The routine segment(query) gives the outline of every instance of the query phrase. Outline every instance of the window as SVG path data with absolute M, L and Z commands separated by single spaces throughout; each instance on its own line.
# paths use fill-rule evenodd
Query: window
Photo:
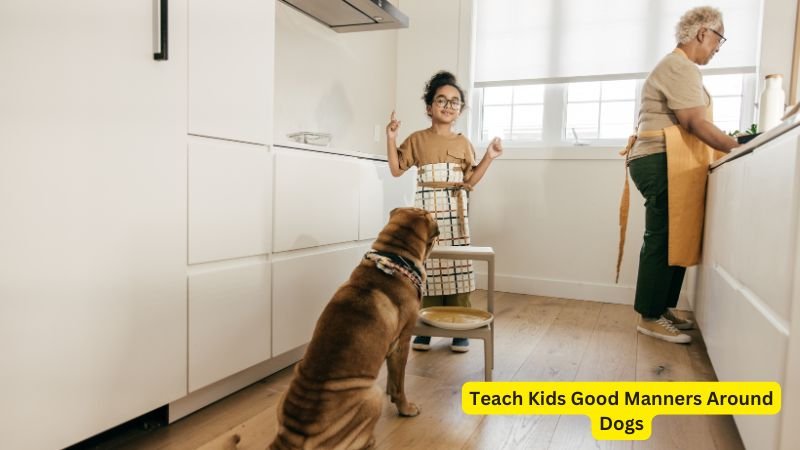
M 567 90 L 565 140 L 569 140 L 574 138 L 576 142 L 603 139 L 625 139 L 631 134 L 637 108 L 636 101 L 637 80 L 617 80 L 613 81 L 585 82 L 567 84 Z
M 724 75 L 718 75 L 704 76 L 703 81 L 709 93 L 712 97 L 714 118 L 714 122 L 717 127 L 726 132 L 745 129 L 749 127 L 751 120 L 741 120 L 746 116 L 747 112 L 742 110 L 743 106 L 743 97 L 745 89 L 745 81 L 746 76 L 743 74 L 726 74 Z M 752 109 L 749 116 L 752 117 Z
M 486 87 L 476 89 L 475 103 L 478 114 L 473 115 L 475 128 L 480 131 L 479 141 L 486 142 L 497 135 L 512 146 L 541 146 L 559 147 L 577 145 L 615 146 L 621 144 L 634 130 L 638 115 L 643 78 L 633 79 L 604 80 L 561 83 Z M 703 80 L 713 100 L 714 117 L 715 125 L 725 132 L 746 129 L 753 121 L 753 103 L 744 99 L 754 98 L 755 77 L 748 68 L 748 73 L 739 73 L 704 75 Z
M 497 135 L 505 140 L 530 141 L 538 141 L 542 139 L 544 100 L 544 85 L 527 85 L 523 86 L 490 87 L 483 89 L 481 140 L 486 141 Z
M 621 0 L 600 1 L 594 0 L 474 0 L 475 5 L 474 80 L 479 85 L 496 85 L 510 79 L 521 85 L 526 80 L 587 79 L 598 76 L 609 79 L 617 74 L 647 74 L 675 44 L 673 30 L 683 13 L 702 2 L 690 0 L 627 1 Z M 722 51 L 714 57 L 707 69 L 728 70 L 754 66 L 757 62 L 761 0 L 717 0 L 712 3 L 724 13 L 725 34 L 728 39 Z
M 683 13 L 698 4 L 692 0 L 677 0 L 649 2 L 578 0 L 474 0 L 474 38 L 469 47 L 474 62 L 472 110 L 470 128 L 473 140 L 485 142 L 493 136 L 501 136 L 511 146 L 559 147 L 584 144 L 613 147 L 620 145 L 633 130 L 636 122 L 643 80 L 658 62 L 675 44 L 673 29 Z M 747 128 L 752 121 L 755 96 L 753 70 L 756 64 L 761 2 L 757 0 L 719 0 L 714 5 L 725 13 L 726 36 L 728 40 L 723 49 L 703 70 L 706 85 L 714 100 L 716 124 L 725 131 Z

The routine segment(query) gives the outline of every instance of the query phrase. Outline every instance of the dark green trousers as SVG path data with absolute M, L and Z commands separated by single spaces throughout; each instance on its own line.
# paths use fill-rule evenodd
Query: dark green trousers
M 685 267 L 668 265 L 668 210 L 667 167 L 666 153 L 660 153 L 631 160 L 629 167 L 630 175 L 636 187 L 645 199 L 645 229 L 639 264 L 634 309 L 645 318 L 657 318 L 668 309 L 676 307 L 685 273 Z

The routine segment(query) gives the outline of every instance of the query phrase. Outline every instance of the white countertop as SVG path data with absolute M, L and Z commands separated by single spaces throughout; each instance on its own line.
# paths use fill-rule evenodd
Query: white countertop
M 354 151 L 331 147 L 299 143 L 285 140 L 283 141 L 277 141 L 272 145 L 277 148 L 284 148 L 296 150 L 312 151 L 317 152 L 330 154 L 347 156 L 380 161 L 386 161 L 387 159 L 386 155 L 380 155 L 371 153 Z
M 709 169 L 713 171 L 716 168 L 725 163 L 752 152 L 758 147 L 782 135 L 800 125 L 800 114 L 796 114 L 775 127 L 763 133 L 747 143 L 735 148 L 727 155 L 711 164 Z

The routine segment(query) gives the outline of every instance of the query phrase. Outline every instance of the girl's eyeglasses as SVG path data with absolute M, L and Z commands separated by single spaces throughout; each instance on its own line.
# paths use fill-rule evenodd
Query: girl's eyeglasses
M 444 97 L 439 97 L 434 100 L 434 103 L 441 108 L 446 108 L 449 104 L 452 109 L 456 110 L 460 110 L 463 105 L 460 99 L 448 99 Z

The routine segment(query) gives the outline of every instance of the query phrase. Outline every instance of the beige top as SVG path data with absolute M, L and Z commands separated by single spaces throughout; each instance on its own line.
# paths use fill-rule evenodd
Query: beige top
M 711 99 L 702 82 L 702 76 L 696 64 L 689 59 L 681 49 L 675 49 L 658 63 L 645 81 L 642 90 L 638 127 L 637 132 L 660 130 L 679 123 L 673 111 L 701 106 L 709 107 Z M 630 152 L 629 159 L 665 152 L 666 148 L 664 135 L 654 137 L 642 137 L 637 140 Z
M 418 167 L 430 164 L 443 163 L 454 163 L 460 165 L 463 173 L 463 180 L 467 180 L 471 177 L 475 163 L 475 154 L 474 149 L 468 139 L 460 133 L 448 137 L 439 135 L 429 129 L 414 132 L 398 147 L 399 166 L 402 171 L 414 166 Z

